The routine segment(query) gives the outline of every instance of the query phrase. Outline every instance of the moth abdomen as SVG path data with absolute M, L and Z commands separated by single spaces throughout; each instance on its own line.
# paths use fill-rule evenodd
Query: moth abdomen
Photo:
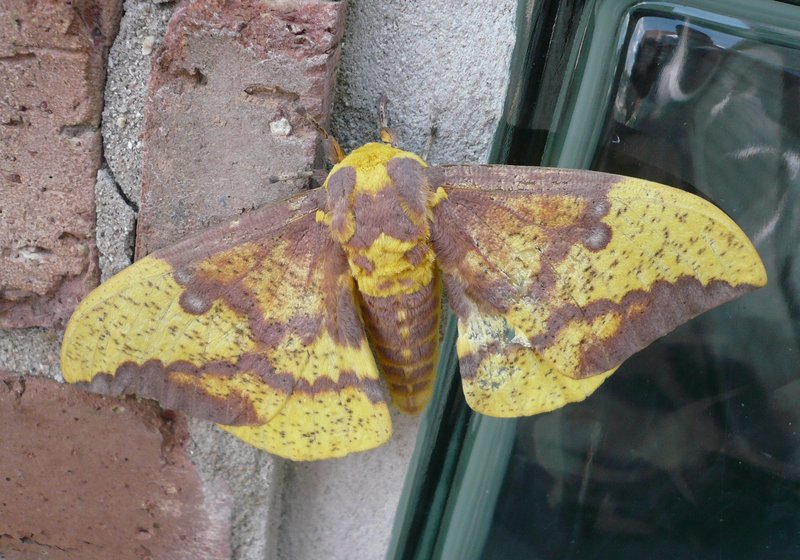
M 431 397 L 438 354 L 441 299 L 441 288 L 438 275 L 433 275 L 429 283 L 414 293 L 380 297 L 361 295 L 362 312 L 368 336 L 394 405 L 403 412 L 413 414 L 420 413 Z

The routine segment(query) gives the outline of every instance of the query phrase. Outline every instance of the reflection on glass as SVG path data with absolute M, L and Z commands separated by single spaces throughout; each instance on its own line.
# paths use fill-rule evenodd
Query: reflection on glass
M 800 558 L 800 255 L 800 47 L 742 38 L 740 32 L 650 12 L 630 19 L 622 67 L 592 168 L 646 178 L 686 189 L 712 200 L 736 220 L 755 242 L 770 275 L 770 286 L 700 317 L 632 358 L 587 402 L 520 422 L 510 463 L 483 553 L 484 558 L 588 559 L 689 558 L 711 559 Z

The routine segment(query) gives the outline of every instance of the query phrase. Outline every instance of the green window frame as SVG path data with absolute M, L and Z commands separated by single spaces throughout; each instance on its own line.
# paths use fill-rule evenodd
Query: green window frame
M 720 205 L 754 239 L 770 273 L 770 286 L 694 320 L 630 359 L 590 400 L 530 419 L 499 420 L 472 413 L 464 402 L 454 352 L 455 322 L 447 323 L 434 400 L 424 419 L 401 501 L 387 558 L 637 558 L 645 551 L 655 558 L 800 558 L 800 437 L 792 423 L 800 421 L 800 92 L 800 8 L 798 2 L 773 0 L 686 0 L 682 1 L 586 0 L 520 0 L 518 40 L 504 123 L 498 131 L 492 161 L 596 169 L 633 175 L 692 190 Z M 575 496 L 558 511 L 541 501 L 560 492 Z M 535 528 L 514 547 L 511 523 Z M 553 473 L 551 494 L 527 492 Z M 507 504 L 516 500 L 525 507 L 510 511 Z M 544 455 L 559 465 L 542 467 Z M 653 503 L 639 510 L 637 501 Z M 561 535 L 550 543 L 549 532 Z

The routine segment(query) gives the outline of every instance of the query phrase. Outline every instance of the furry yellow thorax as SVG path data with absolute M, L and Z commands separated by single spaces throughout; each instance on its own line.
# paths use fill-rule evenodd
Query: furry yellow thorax
M 410 189 L 410 193 L 425 201 L 421 211 L 414 211 L 403 197 L 409 196 L 409 192 L 399 193 L 389 171 L 390 161 L 407 158 L 419 163 L 423 169 L 428 165 L 416 154 L 381 143 L 368 143 L 352 152 L 332 168 L 324 185 L 329 195 L 327 212 L 318 214 L 317 218 L 330 226 L 333 239 L 339 242 L 347 255 L 351 270 L 361 292 L 366 295 L 381 297 L 412 293 L 429 284 L 433 276 L 434 256 L 429 243 L 431 208 L 438 198 L 431 193 L 426 181 L 422 179 Z M 407 220 L 411 224 L 408 229 L 410 233 L 401 238 L 391 233 L 398 222 Z M 338 187 L 328 186 L 334 176 L 342 170 L 348 181 L 341 181 Z

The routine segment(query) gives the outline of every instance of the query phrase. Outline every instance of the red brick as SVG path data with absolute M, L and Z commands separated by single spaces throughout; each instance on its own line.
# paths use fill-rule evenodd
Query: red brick
M 0 425 L 4 426 L 0 449 L 0 558 L 159 559 L 229 558 L 229 495 L 223 491 L 211 496 L 182 449 L 188 433 L 182 418 L 162 416 L 155 403 L 98 396 L 43 378 L 0 375 Z
M 302 188 L 308 181 L 299 180 L 270 183 L 270 176 L 307 171 L 319 166 L 317 130 L 296 112 L 301 107 L 325 124 L 329 116 L 339 43 L 343 32 L 344 3 L 315 1 L 271 5 L 260 0 L 201 0 L 178 11 L 173 18 L 154 66 L 145 115 L 142 191 L 137 236 L 137 255 L 141 256 L 210 225 L 273 200 L 284 198 Z M 282 135 L 279 124 L 289 124 L 290 132 Z
M 69 2 L 50 0 L 7 0 L 0 11 L 0 82 L 4 86 L 0 103 L 0 273 L 0 327 L 54 326 L 63 324 L 80 298 L 97 282 L 96 250 L 94 246 L 94 183 L 101 156 L 101 144 L 98 126 L 101 113 L 105 55 L 117 29 L 122 0 L 88 0 Z

